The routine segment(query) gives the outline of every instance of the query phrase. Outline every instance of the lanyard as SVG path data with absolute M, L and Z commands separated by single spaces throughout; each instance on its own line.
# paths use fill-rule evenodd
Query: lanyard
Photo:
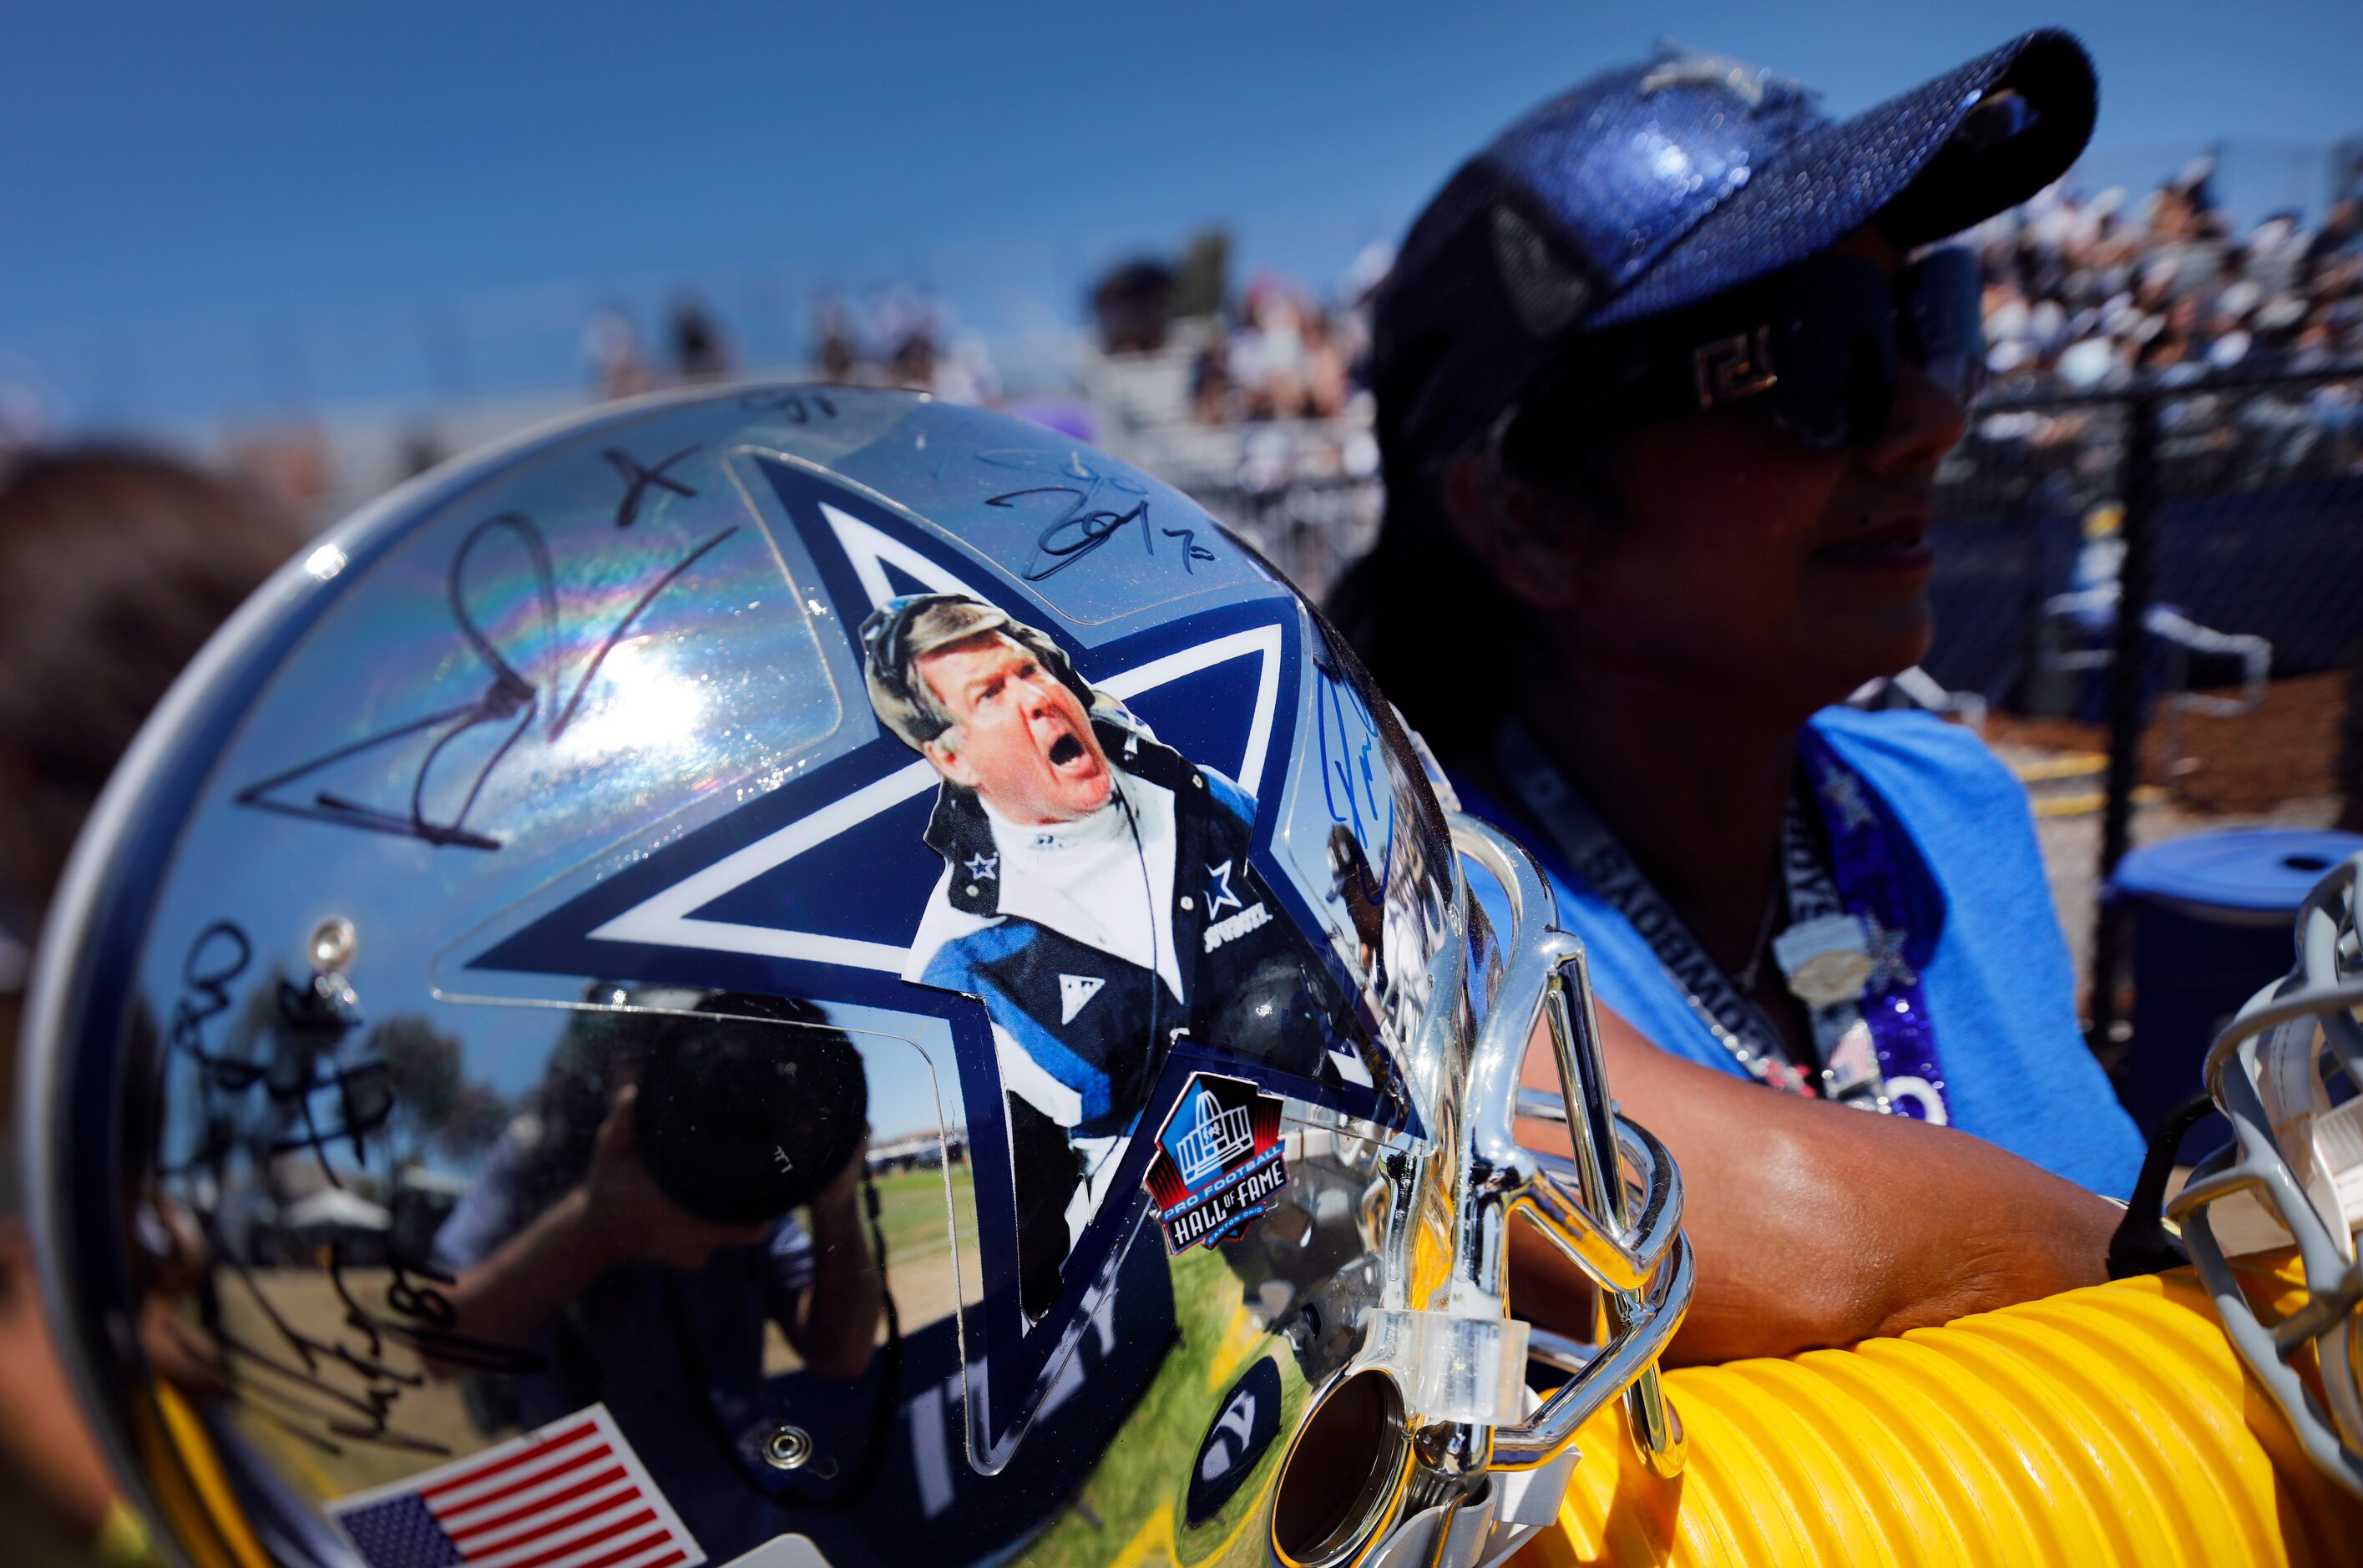
M 1866 803 L 1860 781 L 1809 730 L 1801 751 L 1801 773 L 1812 790 L 1792 792 L 1784 814 L 1781 868 L 1789 906 L 1789 926 L 1772 941 L 1772 953 L 1808 1013 L 1819 1067 L 1793 1064 L 1770 1020 L 1725 972 L 1522 725 L 1511 720 L 1496 734 L 1495 759 L 1510 788 L 1580 877 L 1633 926 L 1700 1020 L 1752 1078 L 1779 1089 L 1941 1123 L 1947 1118 L 1921 979 L 1903 958 L 1903 887 L 1880 824 Z M 1806 795 L 1820 808 L 1832 852 L 1826 858 L 1806 814 Z

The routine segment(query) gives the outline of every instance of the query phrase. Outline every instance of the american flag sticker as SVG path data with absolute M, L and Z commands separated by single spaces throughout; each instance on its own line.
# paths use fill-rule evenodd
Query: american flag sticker
M 327 1509 L 370 1568 L 692 1568 L 706 1558 L 642 1466 L 603 1404 L 451 1464 L 329 1503 Z

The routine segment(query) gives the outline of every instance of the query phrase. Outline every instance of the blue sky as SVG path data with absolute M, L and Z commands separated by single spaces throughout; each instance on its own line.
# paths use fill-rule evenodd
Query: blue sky
M 2347 0 L 2253 4 L 1751 4 L 1288 6 L 17 6 L 0 62 L 0 355 L 27 357 L 80 398 L 139 407 L 193 395 L 175 366 L 191 356 L 227 360 L 224 397 L 291 401 L 401 392 L 353 380 L 366 338 L 400 330 L 416 380 L 481 391 L 519 373 L 505 318 L 574 317 L 592 297 L 657 298 L 671 279 L 769 276 L 766 291 L 714 284 L 757 349 L 786 343 L 814 283 L 866 287 L 899 275 L 943 288 L 997 328 L 1075 312 L 1073 281 L 1124 250 L 1228 221 L 1246 258 L 1333 275 L 1364 239 L 1392 235 L 1456 161 L 1526 104 L 1664 35 L 1756 60 L 1822 88 L 1834 110 L 1855 110 L 2032 25 L 2060 22 L 2081 32 L 2101 62 L 2104 106 L 2095 147 L 2122 154 L 2129 178 L 2217 136 L 2271 149 L 2363 131 L 2363 6 Z

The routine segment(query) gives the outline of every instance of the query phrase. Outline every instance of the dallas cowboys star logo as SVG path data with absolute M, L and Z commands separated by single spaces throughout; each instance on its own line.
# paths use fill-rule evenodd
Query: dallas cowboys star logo
M 1878 993 L 1917 984 L 1918 976 L 1903 956 L 1907 935 L 1903 929 L 1887 928 L 1873 915 L 1866 913 L 1860 917 L 1866 932 L 1868 951 L 1872 963 L 1872 970 L 1866 985 L 1866 993 Z
M 1217 865 L 1208 866 L 1209 884 L 1207 915 L 1210 919 L 1218 916 L 1226 906 L 1233 909 L 1242 909 L 1243 904 L 1231 888 L 1233 862 L 1226 860 Z
M 1010 1158 L 992 1021 L 978 999 L 907 980 L 913 940 L 940 883 L 998 876 L 998 856 L 976 853 L 950 864 L 923 839 L 940 787 L 935 767 L 879 724 L 867 703 L 857 628 L 874 606 L 912 592 L 956 593 L 995 606 L 1057 641 L 1082 680 L 1116 700 L 1182 757 L 1226 774 L 1259 804 L 1248 855 L 1282 915 L 1313 932 L 1323 921 L 1270 848 L 1298 722 L 1304 620 L 1296 602 L 1231 551 L 1143 584 L 1138 562 L 1108 557 L 1098 579 L 1088 558 L 1037 589 L 1008 568 L 1047 520 L 986 504 L 1010 479 L 959 466 L 988 467 L 994 454 L 949 455 L 911 485 L 956 535 L 834 473 L 791 457 L 740 450 L 729 461 L 809 614 L 815 651 L 841 701 L 834 728 L 779 768 L 771 792 L 578 873 L 486 929 L 466 968 L 756 992 L 942 1023 L 959 1065 L 959 1099 L 979 1164 Z M 1062 1298 L 1030 1331 L 1018 1309 L 1015 1247 L 985 1248 L 981 1342 L 988 1351 L 974 1408 L 987 1452 L 1022 1429 L 1028 1397 L 1071 1321 L 1106 1288 L 1138 1213 L 1122 1198 L 1104 1203 L 1070 1253 Z M 1350 1083 L 1343 1088 L 1290 1090 L 1394 1125 L 1408 1113 Z M 1015 1237 L 1016 1221 L 1007 1182 L 977 1182 L 978 1225 L 988 1234 Z M 1178 1055 L 1148 1103 L 1151 1123 L 1187 1074 Z M 1238 908 L 1226 862 L 1209 892 Z M 1071 1018 L 1092 1000 L 1079 984 L 1061 1001 Z M 1108 1191 L 1137 1194 L 1139 1174 L 1118 1172 Z M 1124 1155 L 1146 1163 L 1152 1139 Z M 1339 962 L 1337 978 L 1347 995 L 1356 989 Z
M 1843 827 L 1849 830 L 1872 826 L 1876 820 L 1862 794 L 1859 782 L 1851 773 L 1833 771 L 1822 781 L 1821 793 L 1833 809 L 1838 814 Z

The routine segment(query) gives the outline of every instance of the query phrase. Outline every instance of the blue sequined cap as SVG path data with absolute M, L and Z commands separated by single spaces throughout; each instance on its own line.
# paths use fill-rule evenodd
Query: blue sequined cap
M 1804 259 L 1876 217 L 1906 246 L 1952 234 L 2033 195 L 2071 165 L 2092 132 L 2098 89 L 2089 56 L 2070 34 L 2045 29 L 2023 37 L 1847 120 L 1831 120 L 1803 86 L 1725 57 L 1669 50 L 1649 62 L 1610 70 L 1530 111 L 1459 170 L 1414 222 L 1378 303 L 1373 362 L 1387 435 L 1432 454 L 1452 450 L 1481 430 L 1537 372 L 1582 335 L 1695 303 Z

